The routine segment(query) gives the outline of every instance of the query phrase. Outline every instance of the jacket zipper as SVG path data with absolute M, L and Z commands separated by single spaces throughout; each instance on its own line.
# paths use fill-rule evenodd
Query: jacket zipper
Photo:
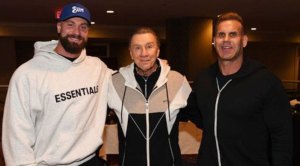
M 228 80 L 222 88 L 220 89 L 218 80 L 216 77 L 217 89 L 218 87 L 218 92 L 215 104 L 215 108 L 214 113 L 215 117 L 214 122 L 214 132 L 216 145 L 217 153 L 218 162 L 218 166 L 221 166 L 221 156 L 219 146 L 218 136 L 217 129 L 218 113 L 218 108 L 219 100 L 221 93 L 226 86 L 232 81 L 232 79 Z
M 157 86 L 154 86 L 152 92 L 148 98 L 147 83 L 147 79 L 144 78 L 145 84 L 145 96 L 137 87 L 136 91 L 142 94 L 145 98 L 145 102 L 146 110 L 145 109 L 146 115 L 146 144 L 147 166 L 150 166 L 150 135 L 149 131 L 150 133 L 149 116 L 149 100 L 148 100 L 153 92 L 158 89 Z M 124 155 L 125 157 L 125 154 Z
M 170 149 L 173 162 L 172 163 L 173 166 L 175 165 L 175 160 L 173 151 L 172 147 L 169 136 L 168 138 L 169 146 Z
M 124 166 L 125 158 L 125 156 L 126 152 L 125 154 L 126 150 L 126 142 L 125 140 L 125 144 L 124 151 L 122 161 L 122 166 Z
M 149 124 L 149 106 L 148 99 L 146 99 L 146 142 L 147 158 L 147 166 L 150 166 L 150 139 L 149 134 L 150 136 L 149 131 L 150 131 L 149 127 L 150 129 Z
M 147 86 L 148 77 L 141 77 L 143 78 L 145 82 L 144 83 L 144 89 L 145 99 L 145 103 L 146 111 L 145 109 L 146 115 L 146 145 L 147 161 L 147 166 L 150 166 L 150 140 L 149 140 L 150 138 L 149 133 L 150 129 L 149 124 L 149 107 Z

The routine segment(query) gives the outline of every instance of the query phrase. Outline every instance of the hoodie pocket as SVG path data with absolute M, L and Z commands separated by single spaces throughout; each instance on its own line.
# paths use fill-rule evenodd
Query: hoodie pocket
M 74 161 L 79 161 L 90 155 L 96 151 L 96 150 L 102 142 L 101 135 L 101 133 L 99 133 L 99 129 L 94 127 L 91 127 L 84 130 L 77 130 L 77 131 L 61 133 L 59 136 L 57 143 L 55 147 L 54 153 L 52 153 L 51 161 L 48 163 L 52 165 L 57 165 L 57 162 L 62 163 L 70 163 Z

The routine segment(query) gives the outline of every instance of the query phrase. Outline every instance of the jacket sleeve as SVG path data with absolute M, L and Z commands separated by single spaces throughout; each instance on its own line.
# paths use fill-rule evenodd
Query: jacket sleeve
M 196 96 L 194 91 L 192 91 L 189 96 L 187 102 L 187 106 L 181 109 L 180 112 L 179 117 L 181 118 L 178 120 L 183 121 L 187 121 L 189 120 L 193 122 L 197 127 L 202 129 L 202 125 L 201 116 L 200 110 L 198 109 Z
M 116 102 L 118 98 L 118 95 L 116 89 L 115 90 L 113 79 L 116 77 L 113 77 L 114 75 L 118 73 L 119 72 L 113 71 L 111 74 L 111 76 L 108 83 L 108 96 L 107 94 L 108 101 L 107 99 L 108 103 L 108 107 L 111 109 L 115 109 L 116 106 L 114 105 L 117 105 Z M 120 84 L 122 83 L 121 81 Z
M 276 80 L 269 91 L 266 99 L 264 105 L 264 119 L 270 133 L 272 166 L 292 165 L 293 138 L 292 133 L 292 121 L 291 110 L 287 95 L 286 94 L 283 87 L 280 82 L 280 80 Z
M 28 165 L 32 166 L 35 165 L 35 156 L 33 150 L 34 144 L 35 144 L 34 117 L 30 112 L 30 107 L 29 102 L 31 98 L 30 97 L 29 87 L 28 84 L 24 78 L 24 76 L 18 77 L 14 74 L 15 76 L 11 79 L 7 94 L 5 105 L 3 118 L 2 141 L 3 152 L 6 164 L 6 165 L 10 166 L 15 165 Z

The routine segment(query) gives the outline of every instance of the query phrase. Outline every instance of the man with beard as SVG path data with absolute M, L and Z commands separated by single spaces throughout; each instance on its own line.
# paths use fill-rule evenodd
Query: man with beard
M 16 70 L 11 79 L 8 90 L 5 106 L 3 122 L 3 132 L 2 139 L 3 149 L 6 165 L 86 165 L 95 166 L 104 165 L 98 157 L 96 151 L 102 143 L 102 134 L 105 122 L 107 107 L 107 96 L 108 82 L 111 76 L 111 72 L 103 62 L 99 58 L 87 56 L 85 50 L 91 19 L 88 9 L 80 4 L 74 3 L 65 6 L 62 11 L 60 18 L 57 24 L 57 31 L 59 35 L 59 41 L 35 42 L 35 54 L 33 58 L 22 65 Z

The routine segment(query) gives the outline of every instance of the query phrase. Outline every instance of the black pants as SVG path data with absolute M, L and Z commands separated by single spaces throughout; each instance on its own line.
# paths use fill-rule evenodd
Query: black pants
M 80 165 L 81 166 L 108 166 L 107 162 L 98 156 L 97 155 L 95 156 L 86 162 Z

